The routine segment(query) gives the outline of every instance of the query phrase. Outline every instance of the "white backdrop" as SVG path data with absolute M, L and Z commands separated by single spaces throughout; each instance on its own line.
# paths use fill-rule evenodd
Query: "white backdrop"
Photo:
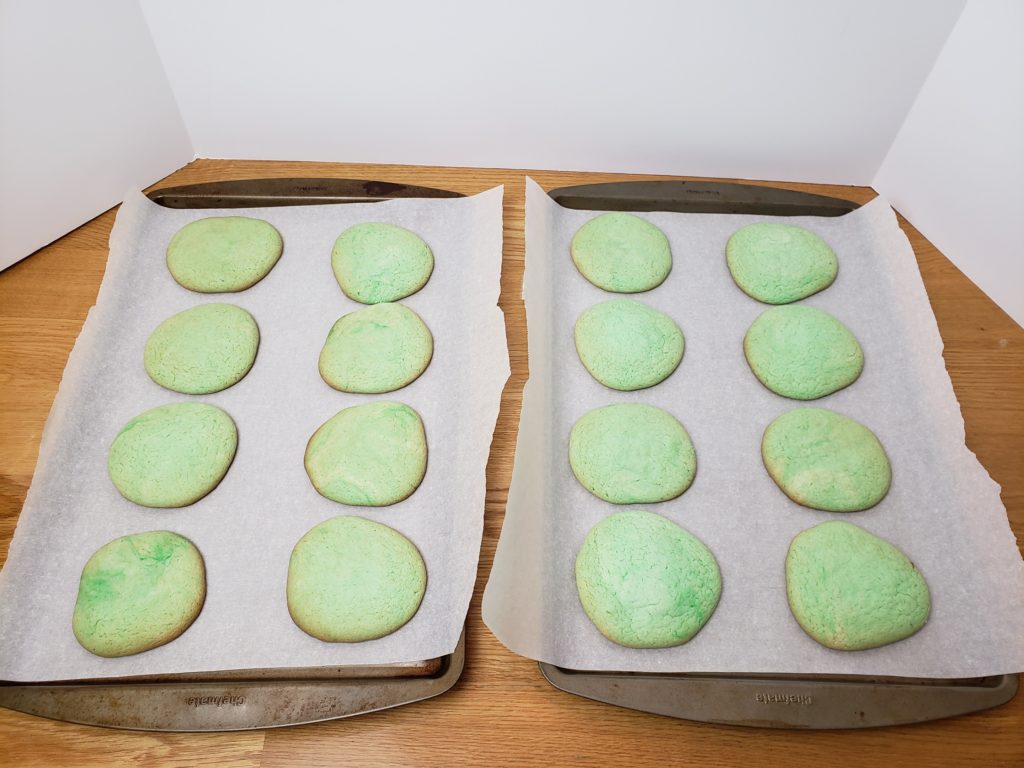
M 1021 207 L 1024 140 L 1024 52 L 1019 43 L 1024 4 L 1016 0 L 718 0 L 463 0 L 366 2 L 314 0 L 92 0 L 0 0 L 0 269 L 116 203 L 126 186 L 146 186 L 196 156 L 624 171 L 877 185 L 952 260 L 1016 318 L 1024 323 L 1024 257 L 1012 224 Z
M 96 0 L 92 2 L 49 0 L 0 0 L 0 270 L 120 202 L 126 189 L 144 187 L 193 159 L 192 146 L 137 0 Z
M 870 183 L 962 7 L 964 0 L 831 0 L 504 0 L 408 0 L 339 2 L 247 0 L 141 0 L 198 156 L 350 161 L 669 173 L 865 184 Z
M 966 8 L 875 179 L 874 186 L 1019 323 L 1024 324 L 1024 243 L 1019 232 L 1024 213 L 1024 2 L 1019 0 L 973 0 Z

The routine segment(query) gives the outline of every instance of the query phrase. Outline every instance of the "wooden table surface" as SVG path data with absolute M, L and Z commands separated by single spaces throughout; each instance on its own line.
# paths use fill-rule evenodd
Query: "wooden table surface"
M 940 722 L 865 731 L 803 732 L 747 729 L 686 722 L 612 707 L 560 692 L 544 682 L 534 662 L 509 653 L 480 622 L 480 599 L 501 527 L 511 473 L 522 390 L 527 375 L 525 314 L 521 294 L 523 264 L 524 175 L 523 171 L 313 163 L 197 160 L 154 186 L 163 186 L 226 179 L 291 176 L 368 178 L 435 186 L 471 194 L 505 184 L 504 259 L 500 303 L 506 318 L 512 373 L 504 392 L 488 466 L 484 537 L 476 587 L 469 612 L 467 665 L 461 680 L 452 691 L 432 701 L 345 720 L 267 731 L 214 734 L 133 733 L 54 722 L 0 709 L 0 764 L 24 766 L 154 764 L 268 766 L 321 765 L 655 765 L 916 765 L 1024 765 L 1024 694 L 997 710 Z M 103 276 L 114 211 L 108 211 L 0 275 L 0 549 L 5 557 L 34 470 L 40 436 L 67 359 Z M 1024 332 L 912 227 L 900 219 L 915 251 L 945 345 L 944 358 L 964 415 L 968 445 L 999 484 L 1016 537 L 1024 534 Z M 653 177 L 567 172 L 530 172 L 547 189 L 569 184 Z M 866 202 L 876 195 L 870 188 L 776 183 L 781 186 Z

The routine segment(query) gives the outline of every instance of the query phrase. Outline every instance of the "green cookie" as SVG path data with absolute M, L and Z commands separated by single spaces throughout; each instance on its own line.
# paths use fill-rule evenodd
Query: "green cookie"
M 196 548 L 187 538 L 168 531 L 152 531 L 119 538 L 101 547 L 90 557 L 83 570 L 72 620 L 73 631 L 80 644 L 91 653 L 104 657 L 120 657 L 143 652 L 170 642 L 185 632 L 201 611 L 206 593 L 204 561 Z
M 427 447 L 423 425 L 417 413 L 408 406 L 397 402 L 378 401 L 367 404 L 346 408 L 324 423 L 310 438 L 305 453 L 305 468 L 313 485 L 322 496 L 344 504 L 362 506 L 386 506 L 399 502 L 411 495 L 420 484 L 426 471 Z
M 734 281 L 746 294 L 759 301 L 770 304 L 786 304 L 812 295 L 831 285 L 837 275 L 838 263 L 834 253 L 824 240 L 806 229 L 782 223 L 762 222 L 743 227 L 731 236 L 726 245 L 727 262 Z
M 350 298 L 365 304 L 373 304 L 397 301 L 420 290 L 430 278 L 434 263 L 432 250 L 417 234 L 398 226 L 384 223 L 362 223 L 345 230 L 337 239 L 332 252 L 332 268 L 342 291 Z
M 207 304 L 190 308 L 172 316 L 159 325 L 146 342 L 144 354 L 145 369 L 154 382 L 168 389 L 186 394 L 209 394 L 231 387 L 245 376 L 253 365 L 259 344 L 260 334 L 254 319 L 245 309 L 229 304 Z
M 910 560 L 892 544 L 850 523 L 839 521 L 829 521 L 804 531 L 792 540 L 786 560 L 787 596 L 792 613 L 804 631 L 821 644 L 837 650 L 861 650 L 882 646 L 911 636 L 924 626 L 930 614 L 930 594 L 926 582 Z
M 420 376 L 430 363 L 433 350 L 433 340 L 430 331 L 417 314 L 401 304 L 383 303 L 367 307 L 345 315 L 335 323 L 329 333 L 319 358 L 319 368 L 322 378 L 332 387 L 341 391 L 356 393 L 380 393 L 393 391 L 406 386 Z
M 665 501 L 679 496 L 692 484 L 696 470 L 696 456 L 690 437 L 682 425 L 670 414 L 658 408 L 643 404 L 613 404 L 592 410 L 579 419 L 572 429 L 569 440 L 569 460 L 575 476 L 583 486 L 601 499 L 618 504 L 650 503 Z
M 306 533 L 295 546 L 291 555 L 287 580 L 287 603 L 293 622 L 309 635 L 327 642 L 358 642 L 380 638 L 395 631 L 407 623 L 417 612 L 426 588 L 426 569 L 420 553 L 411 541 L 390 527 L 356 516 L 338 516 L 319 524 Z
M 721 594 L 721 575 L 716 559 L 701 541 L 668 519 L 647 511 L 630 511 L 613 514 L 594 526 L 587 535 L 576 561 L 575 569 L 577 589 L 585 612 L 602 634 L 614 643 L 633 648 L 663 648 L 685 644 L 702 628 L 714 612 Z
M 811 508 L 835 512 L 855 512 L 873 507 L 888 493 L 891 480 L 891 469 L 885 451 L 872 431 L 854 420 L 829 410 L 814 408 L 799 408 L 777 417 L 766 429 L 762 441 L 762 458 L 770 475 L 784 493 L 798 503 Z
M 638 390 L 656 385 L 669 376 L 679 366 L 684 350 L 684 337 L 679 327 L 672 318 L 640 302 L 630 299 L 617 299 L 594 305 L 580 315 L 575 325 L 575 344 L 582 363 L 596 380 L 613 389 L 624 391 Z
M 266 221 L 245 217 L 232 216 L 204 218 L 188 224 L 176 233 L 169 244 L 166 255 L 167 266 L 175 280 L 185 288 L 202 293 L 237 292 L 247 289 L 265 277 L 275 265 L 282 254 L 283 242 L 280 233 Z
M 108 472 L 115 486 L 125 498 L 143 506 L 162 508 L 187 506 L 199 500 L 215 488 L 227 472 L 233 460 L 237 445 L 237 430 L 231 417 L 221 409 L 207 404 L 187 402 L 165 405 L 149 410 L 129 421 L 115 438 L 108 455 Z
M 771 308 L 762 313 L 749 328 L 744 340 L 744 353 L 753 372 L 765 387 L 782 396 L 802 400 L 817 399 L 846 387 L 858 378 L 863 368 L 864 360 L 860 345 L 850 331 L 832 315 L 810 306 L 793 305 Z
M 633 293 L 647 291 L 661 284 L 667 277 L 672 267 L 672 257 L 668 239 L 658 227 L 637 216 L 622 212 L 613 212 L 595 217 L 581 227 L 573 237 L 570 248 L 572 259 L 582 275 L 593 284 L 607 291 L 622 293 Z

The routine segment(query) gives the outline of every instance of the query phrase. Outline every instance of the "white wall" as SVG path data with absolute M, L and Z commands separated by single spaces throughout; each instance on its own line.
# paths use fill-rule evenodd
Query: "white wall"
M 513 0 L 393 0 L 389 2 L 293 0 L 92 0 L 0 0 L 0 269 L 117 203 L 125 188 L 146 186 L 196 156 L 634 171 L 861 184 L 872 183 L 1018 321 L 1024 321 L 1024 256 L 1011 228 L 1022 209 L 1024 134 L 1024 4 L 1017 0 L 971 0 L 957 22 L 966 0 L 773 0 Z
M 968 276 L 1019 323 L 1024 324 L 1024 242 L 1020 233 L 1024 215 L 1024 4 L 1020 0 L 970 0 L 875 179 L 874 186 Z
M 869 184 L 963 5 L 964 0 L 860 0 L 856 2 L 721 0 L 523 0 L 347 2 L 224 0 L 141 0 L 198 155 L 211 157 L 325 160 L 647 172 Z
M 148 185 L 194 158 L 188 135 L 136 0 L 98 0 L 91 2 L 48 0 L 0 0 L 0 269 L 24 257 L 119 202 L 126 189 Z

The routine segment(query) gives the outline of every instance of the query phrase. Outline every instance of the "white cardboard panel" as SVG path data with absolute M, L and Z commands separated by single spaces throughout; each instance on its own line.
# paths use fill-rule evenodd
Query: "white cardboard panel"
M 0 268 L 7 266 L 118 202 L 122 189 L 149 184 L 196 156 L 551 168 L 712 175 L 874 185 L 1019 322 L 1024 319 L 1024 263 L 1009 231 L 1024 193 L 1010 182 L 1024 169 L 1024 118 L 1022 50 L 1015 39 L 1024 11 L 1015 0 L 972 0 L 956 24 L 967 0 L 867 0 L 854 4 L 783 0 L 773 3 L 636 0 L 627 5 L 608 0 L 514 3 L 413 2 L 361 3 L 115 0 L 85 5 L 67 0 L 0 0 Z
M 872 184 L 883 195 L 1017 322 L 1024 324 L 1024 253 L 1020 233 L 1024 194 L 1024 47 L 1020 44 L 1024 25 L 1024 5 L 1018 0 L 971 0 L 964 11 Z
M 141 1 L 199 156 L 208 157 L 340 161 L 647 172 L 869 184 L 963 5 L 965 0 L 860 0 L 856 3 L 780 0 L 771 3 L 646 0 L 477 2 L 397 0 L 385 3 L 228 0 Z
M 85 3 L 72 0 L 0 0 L 0 269 L 5 268 L 119 202 L 125 189 L 145 187 L 194 158 L 191 143 L 137 0 L 107 0 Z

